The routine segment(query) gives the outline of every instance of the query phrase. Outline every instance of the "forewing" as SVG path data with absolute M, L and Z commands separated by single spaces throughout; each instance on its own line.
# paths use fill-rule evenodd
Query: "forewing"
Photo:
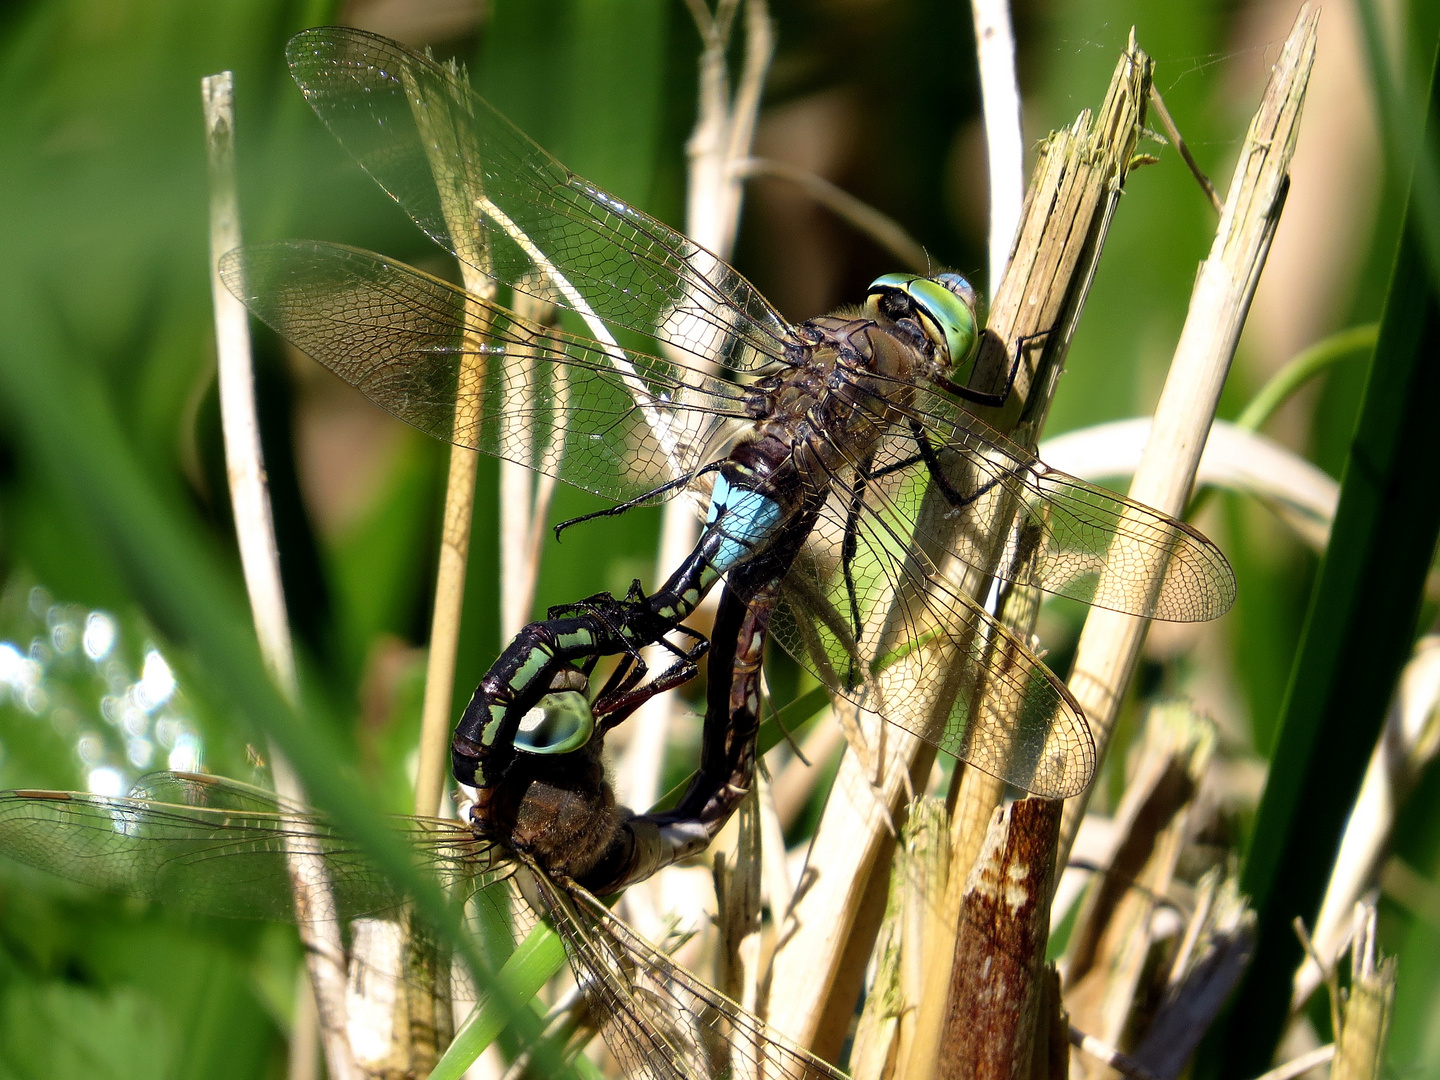
M 771 627 L 772 636 L 831 689 L 945 751 L 1019 787 L 1053 799 L 1077 795 L 1090 781 L 1095 765 L 1095 745 L 1082 711 L 1064 686 L 1015 634 L 999 623 L 958 584 L 939 572 L 931 557 L 879 515 L 863 512 L 855 522 L 856 544 L 851 560 L 843 560 L 850 485 L 837 482 L 814 530 L 785 583 L 784 597 Z M 898 488 L 908 477 L 893 472 L 881 482 Z
M 1212 542 L 1190 526 L 1152 508 L 1050 468 L 1029 451 L 1005 439 L 948 398 L 918 390 L 907 430 L 892 437 L 893 457 L 916 458 L 921 433 L 934 451 L 934 466 L 952 493 L 949 513 L 916 539 L 923 544 L 941 544 L 963 562 L 1009 581 L 1112 610 L 1168 621 L 1207 621 L 1226 612 L 1235 599 L 1235 577 L 1226 559 Z M 888 502 L 870 501 L 897 531 L 918 520 L 926 488 L 914 484 Z M 918 460 L 912 468 L 928 474 L 932 466 Z
M 223 916 L 295 921 L 286 858 L 287 846 L 300 846 L 321 856 L 339 919 L 397 912 L 405 899 L 365 856 L 321 817 L 299 811 L 254 788 L 187 774 L 156 774 L 136 790 L 151 797 L 113 797 L 82 793 L 23 790 L 0 792 L 0 854 L 82 884 L 136 898 Z M 496 869 L 489 847 L 457 823 L 432 819 L 398 819 L 397 827 L 416 850 L 418 860 L 448 883 L 470 888 Z
M 303 240 L 241 248 L 222 259 L 224 281 L 260 319 L 394 415 L 431 435 L 522 464 L 620 501 L 692 471 L 704 462 L 740 410 L 740 387 L 681 365 L 528 322 L 503 307 L 381 255 L 338 245 Z
M 591 1011 L 609 1048 L 626 1078 L 686 1078 L 692 1080 L 722 1076 L 760 1080 L 843 1080 L 843 1073 L 792 1045 L 758 1019 L 658 951 L 582 889 L 567 891 L 550 879 L 538 882 L 579 981 L 586 989 Z
M 755 289 L 729 265 L 675 231 L 570 172 L 468 88 L 461 73 L 383 38 L 348 28 L 328 27 L 303 31 L 286 49 L 292 75 L 319 116 L 359 162 L 432 238 L 483 274 L 581 313 L 661 339 L 692 354 L 741 371 L 781 356 L 789 336 L 782 319 Z

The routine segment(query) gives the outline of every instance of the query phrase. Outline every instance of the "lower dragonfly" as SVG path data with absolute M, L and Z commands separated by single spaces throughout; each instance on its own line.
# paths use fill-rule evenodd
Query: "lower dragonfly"
M 722 593 L 714 632 L 701 767 L 674 810 L 633 816 L 616 807 L 601 761 L 604 731 L 661 686 L 661 679 L 635 689 L 623 663 L 585 710 L 601 719 L 600 733 L 569 753 L 529 757 L 468 810 L 466 822 L 415 817 L 395 820 L 423 864 L 461 899 L 485 887 L 513 887 L 517 869 L 526 871 L 534 886 L 525 893 L 560 934 L 595 1025 L 626 1077 L 686 1080 L 722 1075 L 842 1080 L 843 1073 L 799 1049 L 645 941 L 597 901 L 708 845 L 753 784 L 759 723 L 761 661 L 768 622 L 780 595 L 776 577 L 752 582 L 737 574 L 736 586 Z M 30 790 L 0 792 L 0 853 L 64 877 L 132 896 L 223 915 L 283 919 L 294 918 L 285 854 L 296 841 L 323 857 L 340 919 L 400 912 L 405 902 L 379 871 L 328 822 L 255 787 L 196 774 L 162 773 L 142 780 L 128 797 Z M 581 694 L 586 675 L 574 666 L 557 679 L 556 699 Z
M 391 412 L 432 435 L 543 471 L 617 503 L 616 511 L 682 492 L 705 510 L 706 533 L 688 563 L 651 597 L 615 602 L 617 618 L 528 627 L 482 682 L 451 743 L 456 776 L 486 787 L 499 783 L 526 741 L 520 725 L 573 657 L 628 650 L 678 623 L 716 580 L 790 536 L 803 539 L 773 617 L 773 636 L 831 689 L 972 764 L 1043 796 L 1076 795 L 1092 777 L 1095 751 L 1083 712 L 1060 680 L 953 577 L 952 560 L 1002 584 L 1042 590 L 1140 616 L 1182 621 L 1216 618 L 1234 601 L 1234 574 L 1216 546 L 1185 523 L 1054 470 L 982 422 L 974 408 L 1006 403 L 1038 340 L 985 352 L 973 293 L 960 275 L 885 275 L 872 284 L 863 309 L 790 324 L 725 261 L 566 169 L 470 90 L 458 70 L 375 35 L 342 27 L 299 33 L 286 50 L 292 74 L 319 117 L 423 230 L 483 280 L 554 306 L 581 334 L 524 318 L 498 302 L 373 253 L 315 241 L 246 246 L 221 261 L 226 283 L 260 319 Z M 630 347 L 638 336 L 658 342 L 664 356 Z

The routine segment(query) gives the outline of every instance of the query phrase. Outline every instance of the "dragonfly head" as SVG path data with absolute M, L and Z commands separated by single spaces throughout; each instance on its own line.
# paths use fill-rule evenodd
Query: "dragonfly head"
M 525 753 L 539 755 L 550 755 L 570 753 L 583 747 L 590 741 L 595 729 L 595 719 L 589 702 L 584 694 L 576 690 L 560 690 L 545 694 L 538 703 L 522 716 L 513 741 L 516 749 Z
M 895 321 L 908 318 L 916 321 L 934 347 L 936 361 L 944 377 L 963 385 L 968 378 L 977 350 L 978 339 L 975 292 L 967 280 L 959 274 L 948 272 L 931 277 L 900 273 L 885 274 L 871 284 L 867 293 L 866 310 L 868 315 Z

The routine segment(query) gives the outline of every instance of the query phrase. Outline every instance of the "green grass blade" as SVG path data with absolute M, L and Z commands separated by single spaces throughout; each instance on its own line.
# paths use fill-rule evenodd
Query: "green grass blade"
M 529 1001 L 566 962 L 562 941 L 550 926 L 541 924 L 536 926 L 495 975 L 496 993 L 512 1002 Z M 510 1012 L 492 997 L 483 1001 L 459 1029 L 449 1047 L 430 1074 L 431 1080 L 458 1080 L 510 1021 Z
M 1342 831 L 1381 726 L 1395 680 L 1410 651 L 1425 580 L 1440 530 L 1440 445 L 1433 433 L 1440 407 L 1440 311 L 1422 234 L 1423 185 L 1412 191 L 1359 418 L 1342 477 L 1341 496 L 1328 549 L 1319 572 L 1285 700 L 1269 778 L 1245 860 L 1242 883 L 1260 915 L 1257 950 L 1228 1021 L 1218 1075 L 1249 1076 L 1268 1069 L 1288 1011 L 1291 979 L 1302 952 L 1290 924 L 1297 915 L 1310 923 L 1316 916 Z M 1432 74 L 1430 131 L 1440 117 L 1440 101 Z

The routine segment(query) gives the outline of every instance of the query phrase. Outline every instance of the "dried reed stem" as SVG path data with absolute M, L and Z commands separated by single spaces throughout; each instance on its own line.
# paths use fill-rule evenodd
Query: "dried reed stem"
M 1011 263 L 994 301 L 977 366 L 983 377 L 1008 368 L 1019 338 L 1043 335 L 1044 347 L 1021 367 L 1011 402 L 999 409 L 983 410 L 985 421 L 1023 442 L 1033 442 L 1048 407 L 1140 130 L 1151 63 L 1131 42 L 1099 115 L 1082 114 L 1071 128 L 1053 135 L 1038 159 Z M 808 889 L 799 894 L 772 969 L 771 1024 L 824 1057 L 839 1050 L 885 899 L 884 875 L 873 872 L 886 863 L 893 842 L 890 828 L 913 790 L 924 787 L 934 755 L 930 745 L 862 711 L 856 721 L 882 762 L 877 780 L 853 752 L 845 756 L 807 860 Z M 1004 785 L 966 768 L 956 816 L 972 825 L 953 838 L 950 880 L 963 882 Z M 938 1059 L 944 988 L 949 980 L 950 944 L 937 942 L 929 951 L 935 974 L 921 1000 L 911 1056 L 915 1069 Z M 951 579 L 980 596 L 988 589 L 990 575 L 957 564 L 942 552 L 927 552 Z M 927 496 L 921 515 L 931 513 L 936 536 L 945 534 L 943 498 Z M 937 717 L 948 717 L 954 692 L 937 696 Z M 960 896 L 955 888 L 948 922 L 953 926 Z M 1034 618 L 1031 606 L 1015 620 Z
M 1130 1080 L 1166 1080 L 1119 1050 L 1071 1025 L 1068 1032 L 1070 1043 L 1085 1054 Z
M 1015 45 L 1007 0 L 971 0 L 982 97 L 987 152 L 990 212 L 988 251 L 988 291 L 994 297 L 1002 280 L 1019 224 L 1025 192 L 1020 97 L 1015 66 Z
M 916 1006 L 924 994 L 927 962 L 937 940 L 953 943 L 953 928 L 936 924 L 941 912 L 933 897 L 944 887 L 949 867 L 948 815 L 943 802 L 927 796 L 915 800 L 904 825 L 891 872 L 887 908 L 875 947 L 877 974 L 867 996 L 851 1052 L 850 1064 L 853 1080 L 881 1080 L 885 1077 L 911 1077 L 914 1072 Z
M 1054 800 L 1027 798 L 995 811 L 981 855 L 968 874 L 955 944 L 942 1053 L 934 1074 L 940 1080 L 969 1080 L 974 1077 L 1024 1079 L 1031 1075 L 1036 1029 L 1044 994 L 1042 977 L 1054 874 L 1053 850 L 1060 824 L 1061 804 Z
M 417 770 L 414 805 L 416 815 L 432 816 L 439 813 L 445 785 L 454 685 L 479 455 L 464 446 L 451 445 L 436 584 L 427 657 L 425 691 L 423 700 L 419 763 Z
M 262 656 L 272 679 L 292 707 L 298 703 L 298 686 L 256 411 L 248 314 L 243 304 L 225 287 L 219 272 L 219 259 L 242 243 L 235 172 L 233 73 L 226 71 L 202 79 L 210 194 L 210 270 L 215 317 L 219 388 L 228 480 L 243 573 Z M 317 1017 L 330 1075 L 338 1080 L 358 1080 L 360 1072 L 348 1043 L 345 954 L 326 871 L 317 848 L 293 838 L 287 841 L 287 861 L 316 1009 L 307 1015 Z M 306 802 L 299 781 L 277 749 L 271 747 L 272 771 L 278 794 L 296 805 Z M 313 1054 L 303 1051 L 312 1042 L 303 1030 L 292 1035 L 291 1080 L 309 1080 L 314 1074 Z M 301 1024 L 308 1012 L 297 1009 L 296 1024 Z
M 1131 1053 L 1130 1058 L 1162 1077 L 1179 1077 L 1244 972 L 1254 950 L 1256 917 L 1241 894 L 1233 870 L 1225 875 L 1215 867 L 1202 877 L 1197 887 L 1194 909 L 1177 949 L 1160 1000 L 1147 1029 Z
M 483 419 L 482 395 L 486 373 L 482 345 L 490 330 L 478 305 L 467 305 L 467 342 L 477 346 L 464 352 L 459 373 L 436 584 L 429 641 L 415 797 L 415 812 L 423 817 L 439 813 L 446 782 L 454 685 L 478 468 L 478 453 L 471 449 Z M 417 94 L 412 94 L 412 112 L 424 144 L 438 163 L 463 158 L 472 172 L 458 177 L 448 165 L 434 170 L 447 229 L 454 242 L 466 291 L 492 300 L 497 290 L 493 280 L 479 269 L 488 266 L 488 256 L 476 221 L 478 186 L 481 164 L 458 152 L 460 135 L 445 128 Z M 458 70 L 452 68 L 450 92 L 463 105 L 468 89 Z
M 1243 144 L 1211 253 L 1200 269 L 1187 318 L 1156 413 L 1152 434 L 1130 490 L 1132 498 L 1173 515 L 1183 511 L 1234 350 L 1283 207 L 1303 99 L 1314 56 L 1318 10 L 1308 4 L 1301 9 Z M 1121 700 L 1137 660 L 1148 621 L 1109 611 L 1091 610 L 1079 642 L 1070 687 L 1089 719 L 1103 760 Z M 1088 801 L 1088 791 L 1067 804 L 1059 858 L 1066 860 Z M 1165 567 L 1155 566 L 1157 587 Z
M 1111 79 L 1104 103 L 1092 123 L 1086 112 L 1069 129 L 1051 136 L 1037 160 L 1013 259 L 992 305 L 986 342 L 1015 342 L 1023 337 L 1048 331 L 1046 346 L 1056 350 L 1049 366 L 1037 368 L 1032 377 L 1032 396 L 1020 414 L 1010 413 L 1008 422 L 1023 441 L 1035 441 L 1091 280 L 1143 126 L 1146 90 L 1150 83 L 1151 63 L 1132 38 Z M 975 769 L 963 769 L 954 792 L 951 865 L 955 870 L 943 899 L 951 927 L 956 925 L 965 875 L 981 848 L 993 808 L 1000 802 L 1005 785 Z M 918 1021 L 921 1062 L 940 1058 L 943 994 L 951 975 L 943 959 L 950 953 L 937 945 Z M 1032 633 L 1038 606 L 1023 603 L 996 614 L 1023 637 Z M 989 584 L 981 578 L 975 596 Z
M 1132 1016 L 1137 1001 L 1146 999 L 1144 980 L 1152 960 L 1151 922 L 1158 906 L 1169 893 L 1189 829 L 1189 816 L 1214 750 L 1215 727 L 1182 704 L 1153 708 L 1146 720 L 1141 759 L 1115 817 L 1119 838 L 1108 865 L 1093 879 L 1069 942 L 1065 1000 L 1072 1022 L 1109 1045 L 1120 1046 L 1133 1029 Z
M 1295 1058 L 1263 1073 L 1255 1080 L 1293 1080 L 1317 1067 L 1333 1060 L 1335 1056 L 1336 1048 L 1334 1043 L 1330 1043 Z
M 1336 1052 L 1330 1080 L 1378 1080 L 1384 1073 L 1388 1036 L 1394 1012 L 1397 972 L 1397 958 L 1379 956 L 1376 938 L 1376 910 L 1372 901 L 1368 904 L 1356 904 L 1354 918 L 1356 925 L 1352 943 L 1352 978 L 1342 1027 L 1336 1042 Z

